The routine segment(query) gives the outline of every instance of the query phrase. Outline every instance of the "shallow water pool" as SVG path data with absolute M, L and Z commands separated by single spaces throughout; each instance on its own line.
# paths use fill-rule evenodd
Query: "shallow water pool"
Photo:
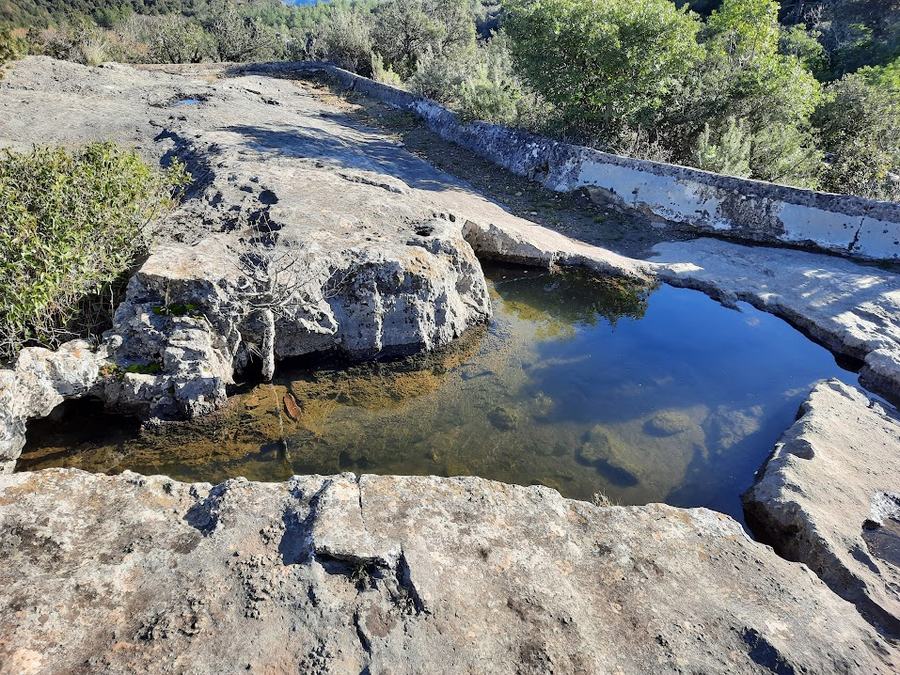
M 137 425 L 102 413 L 96 405 L 76 402 L 51 419 L 32 422 L 20 469 L 73 465 L 93 471 L 163 473 L 180 479 L 214 481 L 239 475 L 258 480 L 281 480 L 295 473 L 368 472 L 398 474 L 476 475 L 513 483 L 549 485 L 567 496 L 588 499 L 598 491 L 620 505 L 661 501 L 680 506 L 707 506 L 743 519 L 739 499 L 816 379 L 835 377 L 856 384 L 856 375 L 837 364 L 833 355 L 783 321 L 742 303 L 737 310 L 723 307 L 700 292 L 663 286 L 652 291 L 575 272 L 559 273 L 492 265 L 486 268 L 496 313 L 489 327 L 475 329 L 440 353 L 388 362 L 348 366 L 322 362 L 281 368 L 275 383 L 249 388 L 231 398 L 225 411 L 202 420 L 141 432 Z

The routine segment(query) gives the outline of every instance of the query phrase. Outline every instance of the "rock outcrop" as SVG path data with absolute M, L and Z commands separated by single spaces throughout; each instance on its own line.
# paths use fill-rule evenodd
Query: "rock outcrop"
M 754 530 L 787 558 L 804 562 L 837 593 L 855 604 L 863 615 L 884 634 L 900 638 L 900 428 L 900 419 L 860 392 L 834 379 L 818 384 L 800 410 L 801 416 L 782 438 L 754 486 L 744 495 L 745 511 Z
M 48 416 L 58 404 L 69 398 L 76 398 L 87 394 L 98 380 L 103 359 L 86 341 L 71 341 L 55 351 L 35 347 L 22 349 L 13 369 L 0 370 L 0 474 L 11 472 L 25 443 L 26 424 L 29 419 Z
M 181 484 L 162 477 L 91 475 L 71 469 L 0 476 L 0 660 L 9 672 L 136 671 L 257 672 L 495 672 L 893 672 L 899 664 L 889 646 L 856 613 L 804 567 L 778 558 L 770 549 L 750 541 L 732 519 L 703 509 L 683 510 L 665 506 L 603 507 L 563 499 L 551 489 L 514 487 L 472 478 L 309 476 L 276 485 L 233 480 L 218 486 Z
M 112 65 L 96 69 L 34 56 L 17 63 L 0 85 L 0 146 L 26 147 L 34 143 L 70 144 L 111 139 L 137 146 L 146 156 L 164 163 L 177 156 L 186 162 L 196 181 L 181 209 L 153 227 L 152 253 L 131 280 L 99 355 L 117 375 L 92 390 L 112 407 L 146 417 L 192 417 L 220 407 L 236 373 L 258 370 L 270 378 L 277 360 L 322 351 L 339 352 L 358 359 L 440 347 L 490 316 L 490 302 L 480 265 L 461 231 L 465 222 L 517 222 L 516 218 L 380 134 L 342 118 L 293 83 L 269 78 L 185 76 Z M 7 461 L 22 447 L 22 419 L 47 413 L 19 408 L 6 414 L 17 422 L 0 423 Z M 38 106 L 43 113 L 35 118 L 29 111 Z

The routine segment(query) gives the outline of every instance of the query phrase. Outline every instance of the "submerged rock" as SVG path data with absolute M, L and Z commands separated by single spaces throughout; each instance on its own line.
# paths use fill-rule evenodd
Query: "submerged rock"
M 754 531 L 790 559 L 804 562 L 837 593 L 855 604 L 861 613 L 881 631 L 895 638 L 900 637 L 900 559 L 885 556 L 870 547 L 872 531 L 887 528 L 900 516 L 900 419 L 853 387 L 832 380 L 818 384 L 801 407 L 799 419 L 783 436 L 755 484 L 744 496 L 745 511 Z
M 660 436 L 670 436 L 694 429 L 698 426 L 689 415 L 678 411 L 663 411 L 650 418 L 644 425 L 644 430 L 651 435 Z
M 520 424 L 520 416 L 518 411 L 504 406 L 497 406 L 490 411 L 487 416 L 492 425 L 500 431 L 509 431 L 514 429 Z
M 110 478 L 67 469 L 0 476 L 0 661 L 14 672 L 193 670 L 230 672 L 237 669 L 315 672 L 474 672 L 489 665 L 494 672 L 892 672 L 898 664 L 888 645 L 817 578 L 747 538 L 732 519 L 703 509 L 685 510 L 659 505 L 603 508 L 564 499 L 551 489 L 515 487 L 472 478 L 311 476 L 276 485 L 235 480 L 214 487 L 130 474 Z

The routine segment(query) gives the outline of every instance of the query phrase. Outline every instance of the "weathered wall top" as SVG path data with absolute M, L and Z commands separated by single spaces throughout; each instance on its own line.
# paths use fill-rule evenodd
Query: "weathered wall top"
M 483 122 L 464 123 L 453 113 L 434 102 L 389 85 L 378 83 L 323 62 L 260 64 L 249 68 L 260 73 L 292 70 L 323 71 L 347 86 L 392 105 L 406 109 L 420 116 L 432 131 L 519 175 L 527 176 L 560 193 L 585 187 L 593 198 L 637 211 L 655 221 L 708 234 L 772 244 L 786 244 L 818 249 L 846 256 L 872 260 L 900 261 L 900 204 L 801 189 L 754 180 L 733 177 L 665 163 L 633 159 L 548 139 L 537 135 Z

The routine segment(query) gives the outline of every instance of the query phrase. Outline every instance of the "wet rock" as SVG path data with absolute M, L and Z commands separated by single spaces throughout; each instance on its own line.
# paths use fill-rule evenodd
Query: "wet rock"
M 622 441 L 614 436 L 608 429 L 601 425 L 596 425 L 586 436 L 585 440 L 576 451 L 576 459 L 585 464 L 592 466 L 610 483 L 621 486 L 629 486 L 636 485 L 639 481 L 636 470 L 628 459 L 629 449 Z
M 870 532 L 892 527 L 890 521 L 900 513 L 900 418 L 854 388 L 832 379 L 818 384 L 800 409 L 800 418 L 783 436 L 754 486 L 744 496 L 745 511 L 754 531 L 775 546 L 776 550 L 793 560 L 803 561 L 837 593 L 855 604 L 863 616 L 886 635 L 900 636 L 900 571 L 895 560 L 886 559 L 870 546 Z
M 676 411 L 664 411 L 655 415 L 644 423 L 644 428 L 645 432 L 656 436 L 670 436 L 688 431 L 696 428 L 696 423 L 686 414 Z
M 502 431 L 509 431 L 515 429 L 519 424 L 520 418 L 518 411 L 502 406 L 497 406 L 488 413 L 488 419 L 494 427 Z
M 608 433 L 604 427 L 597 425 L 587 434 L 587 438 L 579 448 L 576 455 L 583 461 L 590 464 L 600 461 L 609 462 L 614 457 L 613 445 Z
M 761 425 L 760 421 L 764 411 L 762 406 L 757 405 L 744 409 L 736 409 L 725 406 L 718 406 L 712 414 L 704 421 L 704 426 L 708 431 L 709 436 L 714 440 L 714 445 L 722 450 L 728 450 L 753 434 L 759 431 Z
M 216 487 L 132 474 L 110 477 L 74 471 L 51 470 L 0 477 L 0 661 L 20 672 L 62 672 L 80 669 L 113 672 L 179 670 L 227 672 L 249 663 L 261 669 L 326 672 L 416 672 L 426 663 L 435 672 L 473 672 L 490 663 L 496 672 L 765 672 L 893 672 L 899 663 L 888 645 L 805 567 L 782 560 L 769 549 L 748 539 L 733 519 L 702 509 L 685 510 L 659 505 L 603 508 L 565 499 L 546 487 L 522 488 L 472 478 L 311 476 L 276 485 L 233 480 Z
M 532 417 L 538 420 L 544 420 L 550 417 L 555 409 L 556 405 L 553 399 L 543 392 L 540 392 L 534 396 L 530 402 L 531 412 Z
M 21 351 L 12 369 L 0 370 L 0 473 L 11 472 L 24 445 L 27 420 L 37 417 L 46 417 L 64 400 L 83 396 L 89 393 L 99 378 L 103 357 L 94 352 L 89 343 L 81 340 L 76 340 L 64 344 L 56 351 L 35 347 L 26 348 Z

